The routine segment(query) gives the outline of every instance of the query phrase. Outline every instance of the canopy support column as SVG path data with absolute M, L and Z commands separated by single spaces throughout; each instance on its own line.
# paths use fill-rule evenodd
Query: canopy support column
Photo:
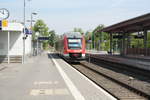
M 10 32 L 8 30 L 8 48 L 7 46 L 8 52 L 7 56 L 8 58 L 8 65 L 10 62 Z
M 112 44 L 113 40 L 112 33 L 110 33 L 110 53 L 112 56 L 112 50 L 113 42 Z
M 126 53 L 127 55 L 130 54 L 129 50 L 131 47 L 131 40 L 130 33 L 127 33 L 127 42 Z
M 127 36 L 127 48 L 131 48 L 131 44 L 130 46 L 131 42 L 130 33 L 128 33 Z
M 126 35 L 127 34 L 123 33 L 123 40 L 122 47 L 123 51 L 122 49 L 122 54 L 123 56 L 126 55 Z
M 147 55 L 147 30 L 144 30 L 144 42 L 143 40 L 144 44 L 145 54 L 143 55 Z
M 144 30 L 144 47 L 146 50 L 147 46 L 147 30 Z

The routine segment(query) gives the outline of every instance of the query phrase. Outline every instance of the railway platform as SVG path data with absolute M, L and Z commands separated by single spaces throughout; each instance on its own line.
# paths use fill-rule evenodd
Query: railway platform
M 30 58 L 30 60 L 24 64 L 17 64 L 13 66 L 10 66 L 0 71 L 0 100 L 116 100 L 115 98 L 101 88 L 96 85 L 91 81 L 83 75 L 73 68 L 63 60 L 54 54 L 45 52 L 41 55 L 36 57 Z
M 150 57 L 146 56 L 148 57 L 141 56 L 137 56 L 131 55 L 121 56 L 118 54 L 111 55 L 107 54 L 103 54 L 97 53 L 93 52 L 95 53 L 90 52 L 86 54 L 89 56 L 90 54 L 90 57 L 93 57 L 98 59 L 107 61 L 116 63 L 120 64 L 124 64 L 130 66 L 142 69 L 150 71 Z
M 150 62 L 150 56 L 145 56 L 133 55 L 128 55 L 124 56 L 127 58 L 134 59 L 143 60 L 141 61 L 146 61 Z

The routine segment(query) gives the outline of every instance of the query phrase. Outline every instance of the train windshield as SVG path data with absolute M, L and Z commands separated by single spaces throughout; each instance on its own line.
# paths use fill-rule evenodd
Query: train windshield
M 71 49 L 81 49 L 82 47 L 82 40 L 80 39 L 68 39 L 68 48 Z

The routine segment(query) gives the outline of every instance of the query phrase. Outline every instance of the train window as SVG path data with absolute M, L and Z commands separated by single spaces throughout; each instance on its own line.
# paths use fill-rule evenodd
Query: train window
M 68 39 L 68 48 L 71 49 L 81 49 L 82 47 L 82 40 L 80 39 Z

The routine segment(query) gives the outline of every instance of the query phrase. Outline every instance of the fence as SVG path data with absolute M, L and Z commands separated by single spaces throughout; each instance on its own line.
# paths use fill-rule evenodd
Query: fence
M 127 54 L 132 55 L 137 55 L 150 56 L 150 48 L 145 49 L 143 48 L 128 48 L 126 52 Z

